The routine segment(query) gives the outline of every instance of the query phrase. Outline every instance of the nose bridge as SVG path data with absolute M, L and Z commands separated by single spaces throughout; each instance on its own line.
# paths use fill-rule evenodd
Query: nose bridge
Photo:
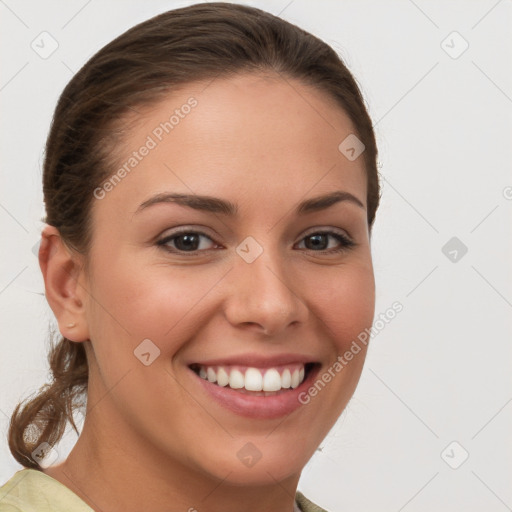
M 231 323 L 236 324 L 258 324 L 267 334 L 276 333 L 294 322 L 304 321 L 307 309 L 299 293 L 292 284 L 292 278 L 289 271 L 291 267 L 287 266 L 278 248 L 267 244 L 263 245 L 251 237 L 247 237 L 236 249 L 237 255 L 231 277 L 233 284 L 226 313 Z

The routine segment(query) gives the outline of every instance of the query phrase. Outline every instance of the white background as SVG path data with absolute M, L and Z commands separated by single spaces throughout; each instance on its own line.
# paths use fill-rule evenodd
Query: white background
M 384 195 L 374 228 L 372 247 L 377 285 L 376 316 L 399 300 L 405 309 L 373 339 L 359 387 L 343 416 L 304 471 L 299 487 L 310 499 L 331 511 L 512 511 L 512 374 L 511 370 L 512 308 L 512 178 L 511 169 L 512 85 L 512 1 L 334 1 L 278 0 L 249 2 L 301 26 L 335 46 L 361 85 L 377 132 Z M 8 419 L 16 403 L 47 381 L 47 332 L 51 314 L 43 295 L 43 284 L 33 246 L 37 243 L 43 213 L 41 183 L 42 151 L 57 98 L 75 71 L 98 49 L 131 26 L 158 13 L 192 3 L 167 1 L 1 1 L 0 8 L 1 189 L 0 194 L 1 263 L 0 268 L 0 485 L 20 468 L 8 451 L 6 439 Z M 42 31 L 48 31 L 60 46 L 48 59 L 42 59 L 30 46 Z M 453 263 L 441 250 L 453 236 L 462 241 L 469 251 Z M 58 450 L 62 457 L 77 437 L 68 437 Z M 459 464 L 466 450 L 470 456 L 457 470 L 449 466 Z M 451 58 L 463 49 L 465 39 L 470 47 L 457 58 Z

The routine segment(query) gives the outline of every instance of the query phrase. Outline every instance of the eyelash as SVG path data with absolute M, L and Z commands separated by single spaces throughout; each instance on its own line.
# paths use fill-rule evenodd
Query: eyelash
M 172 248 L 167 245 L 169 242 L 186 234 L 191 235 L 197 235 L 205 237 L 215 243 L 215 241 L 209 236 L 202 232 L 188 229 L 182 229 L 156 242 L 156 244 L 164 250 L 171 253 L 175 254 L 191 256 L 192 257 L 197 256 L 201 253 L 212 249 L 187 251 Z M 328 235 L 338 240 L 341 244 L 340 248 L 335 249 L 316 251 L 309 249 L 305 249 L 311 252 L 319 254 L 333 254 L 348 251 L 357 244 L 345 235 L 338 232 L 326 230 L 311 232 L 300 240 L 302 241 L 315 235 Z

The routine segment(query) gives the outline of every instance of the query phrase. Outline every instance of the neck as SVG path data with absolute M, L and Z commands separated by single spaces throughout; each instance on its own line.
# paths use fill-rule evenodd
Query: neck
M 141 442 L 141 438 L 124 421 L 101 414 L 99 405 L 87 416 L 81 435 L 66 461 L 58 466 L 47 468 L 44 472 L 62 483 L 76 494 L 96 512 L 138 512 L 143 509 L 155 512 L 184 511 L 193 512 L 238 512 L 242 510 L 249 512 L 292 512 L 295 494 L 300 474 L 295 474 L 284 480 L 276 481 L 269 476 L 268 482 L 255 484 L 234 482 L 233 475 L 228 471 L 224 478 L 216 478 L 202 470 L 170 456 L 148 442 Z

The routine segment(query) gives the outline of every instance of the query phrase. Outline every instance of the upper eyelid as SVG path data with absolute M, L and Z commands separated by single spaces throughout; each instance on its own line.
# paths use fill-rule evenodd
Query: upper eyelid
M 189 227 L 185 226 L 176 228 L 175 227 L 176 231 L 162 237 L 162 238 L 166 238 L 179 235 L 185 233 L 194 233 L 204 235 L 209 237 L 222 236 L 215 231 L 215 235 L 211 235 L 207 232 L 208 228 L 200 227 Z M 349 238 L 352 238 L 350 234 L 345 229 L 326 226 L 328 227 L 316 227 L 308 228 L 302 235 L 303 237 L 320 232 L 332 232 L 345 235 Z
M 302 235 L 302 237 L 308 236 L 312 234 L 321 233 L 330 233 L 339 234 L 351 239 L 353 239 L 352 238 L 346 230 L 340 228 L 328 227 L 316 227 L 306 230 Z

